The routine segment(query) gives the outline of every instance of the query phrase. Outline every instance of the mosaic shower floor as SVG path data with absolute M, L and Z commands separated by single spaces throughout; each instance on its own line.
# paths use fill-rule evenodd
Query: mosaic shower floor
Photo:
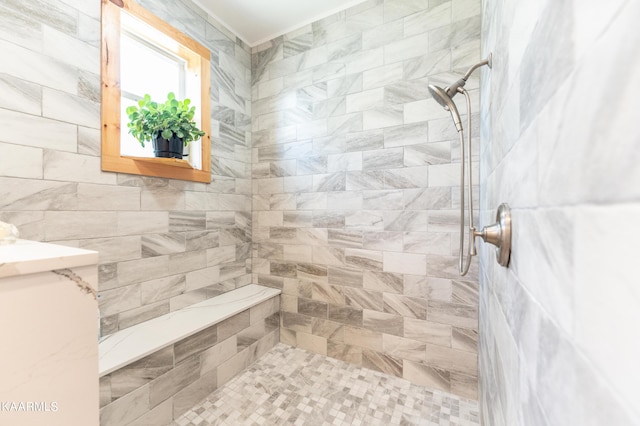
M 342 361 L 315 354 L 283 344 L 279 344 L 250 367 L 172 423 L 173 426 L 248 425 L 364 425 L 450 425 L 470 426 L 479 425 L 479 419 L 477 402 L 436 390 L 430 390 L 414 385 L 403 379 L 352 365 Z

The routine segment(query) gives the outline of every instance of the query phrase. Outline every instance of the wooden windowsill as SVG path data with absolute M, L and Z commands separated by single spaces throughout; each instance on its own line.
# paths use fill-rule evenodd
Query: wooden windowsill
M 126 156 L 122 156 L 122 158 L 127 158 L 131 159 L 135 161 L 139 161 L 148 162 L 170 166 L 191 169 L 195 169 L 187 160 L 174 158 L 149 157 L 140 157 Z
M 195 169 L 185 160 L 171 159 L 164 158 L 112 156 L 102 154 L 102 169 L 116 172 L 149 176 L 186 180 L 207 183 L 211 183 L 211 171 Z

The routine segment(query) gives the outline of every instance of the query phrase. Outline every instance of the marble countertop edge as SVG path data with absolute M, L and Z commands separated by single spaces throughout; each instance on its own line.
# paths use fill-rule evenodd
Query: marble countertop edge
M 99 259 L 97 252 L 78 248 L 34 241 L 24 240 L 18 240 L 15 244 L 0 245 L 0 278 L 5 278 L 55 270 L 72 268 L 97 264 Z

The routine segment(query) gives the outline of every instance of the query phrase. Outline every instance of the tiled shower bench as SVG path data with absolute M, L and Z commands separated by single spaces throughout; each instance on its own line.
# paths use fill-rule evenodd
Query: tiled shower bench
M 114 333 L 101 339 L 99 346 L 100 392 L 100 426 L 125 425 L 163 425 L 171 422 L 259 358 L 279 341 L 279 290 L 254 284 L 250 284 L 207 300 Z

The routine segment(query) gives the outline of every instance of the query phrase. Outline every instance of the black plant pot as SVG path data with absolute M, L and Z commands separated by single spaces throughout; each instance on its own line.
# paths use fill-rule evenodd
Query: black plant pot
M 184 148 L 183 140 L 175 135 L 170 139 L 164 139 L 161 135 L 157 134 L 152 140 L 154 152 L 155 157 L 168 158 L 174 158 L 183 159 L 183 146 Z

